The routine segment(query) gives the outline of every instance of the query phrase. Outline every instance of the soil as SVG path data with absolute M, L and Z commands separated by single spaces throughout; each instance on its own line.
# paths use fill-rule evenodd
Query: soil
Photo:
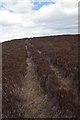
M 27 73 L 24 80 L 24 95 L 23 93 L 25 101 L 24 107 L 25 105 L 25 116 L 23 117 L 28 118 L 28 117 L 31 118 L 42 118 L 44 117 L 45 119 L 46 115 L 45 113 L 46 107 L 46 106 L 48 103 L 47 99 L 47 95 L 43 94 L 43 92 L 39 84 L 37 77 L 37 75 L 36 75 L 34 70 L 33 67 L 31 58 L 29 56 L 29 54 L 26 61 L 27 65 Z M 27 45 L 26 48 L 27 50 Z

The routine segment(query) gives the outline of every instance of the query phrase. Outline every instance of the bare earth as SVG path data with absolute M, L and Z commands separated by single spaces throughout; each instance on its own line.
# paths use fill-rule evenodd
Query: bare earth
M 41 88 L 40 87 L 39 83 L 37 79 L 37 76 L 36 76 L 32 65 L 31 58 L 28 57 L 27 60 L 27 65 L 28 63 L 27 69 L 27 73 L 24 80 L 24 90 L 25 102 L 25 106 L 24 104 L 25 108 L 25 118 L 29 118 L 27 117 L 32 118 L 42 118 L 44 117 L 45 119 L 46 115 L 45 113 L 46 107 L 47 103 L 48 105 L 47 99 L 47 95 L 44 95 Z M 27 50 L 27 47 L 26 48 Z

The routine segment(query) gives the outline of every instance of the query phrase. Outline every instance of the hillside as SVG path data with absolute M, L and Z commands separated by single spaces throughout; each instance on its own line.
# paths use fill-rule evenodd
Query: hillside
M 3 119 L 4 117 L 11 118 L 20 118 L 18 117 L 27 118 L 75 118 L 80 117 L 80 105 L 79 101 L 80 97 L 79 93 L 80 91 L 79 85 L 80 83 L 78 79 L 78 68 L 79 60 L 78 62 L 79 53 L 78 55 L 79 41 L 79 36 L 77 35 L 63 35 L 61 36 L 56 36 L 38 37 L 27 39 L 28 38 L 23 39 L 8 41 L 9 42 L 4 42 L 2 46 L 2 57 L 3 61 L 2 68 L 2 79 L 3 95 L 2 93 L 3 101 L 2 107 L 3 115 Z

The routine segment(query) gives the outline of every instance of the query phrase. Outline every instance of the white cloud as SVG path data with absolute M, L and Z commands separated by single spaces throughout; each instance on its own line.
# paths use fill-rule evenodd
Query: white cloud
M 23 0 L 23 3 L 22 0 L 14 0 L 14 2 L 11 1 L 13 0 L 3 0 L 3 2 L 5 5 L 6 6 L 2 9 L 0 9 L 0 41 L 8 40 L 16 38 L 25 37 L 35 36 L 48 35 L 62 34 L 73 33 L 77 33 L 78 31 L 78 0 L 56 0 L 56 3 L 54 4 L 45 5 L 38 10 L 36 11 L 32 10 L 33 4 L 31 1 L 32 0 Z
M 12 24 L 13 25 L 13 24 L 17 24 L 21 22 L 20 16 L 18 14 L 12 13 L 6 10 L 0 10 L 0 25 L 2 24 L 4 26 L 6 23 L 7 25 L 11 25 Z M 3 23 L 3 24 L 2 23 Z
M 32 4 L 31 0 L 3 0 L 4 7 L 8 10 L 19 13 L 29 12 L 32 8 L 33 6 L 33 2 Z

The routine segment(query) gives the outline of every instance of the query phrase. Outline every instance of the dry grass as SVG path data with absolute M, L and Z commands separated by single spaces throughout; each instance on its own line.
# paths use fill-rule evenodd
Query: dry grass
M 76 79 L 77 81 L 78 65 L 78 35 L 73 35 L 75 36 L 71 35 L 73 36 L 69 35 L 71 36 L 65 36 L 49 37 L 35 38 L 30 42 L 35 46 L 36 46 L 37 49 L 41 51 L 44 56 L 49 59 L 49 60 L 53 65 L 57 67 L 64 77 L 67 77 L 73 80 L 73 79 L 75 80 Z
M 78 98 L 78 93 L 77 89 L 78 85 L 78 36 L 76 35 L 72 36 L 64 36 L 50 37 L 34 38 L 30 41 L 28 43 L 28 48 L 31 54 L 34 66 L 34 69 L 36 72 L 40 82 L 40 84 L 46 94 L 48 94 L 49 98 L 49 104 L 51 100 L 51 106 L 48 112 L 52 114 L 49 115 L 53 117 L 53 116 L 55 112 L 54 108 L 52 111 L 51 107 L 52 109 L 54 101 L 53 99 L 56 99 L 57 102 L 56 103 L 54 106 L 57 104 L 57 106 L 58 110 L 56 111 L 57 117 L 79 117 L 80 110 L 80 106 Z M 55 68 L 53 71 L 50 67 L 50 64 L 54 66 L 52 67 L 56 67 L 59 72 L 61 77 L 59 78 L 57 74 L 54 73 L 56 73 Z M 64 82 L 62 79 L 64 78 Z M 68 81 L 65 80 L 66 78 Z M 68 82 L 69 84 L 66 83 Z M 41 52 L 38 52 L 39 51 Z
M 25 41 L 23 40 L 11 40 L 13 41 L 5 42 L 2 44 L 2 57 L 3 61 L 1 62 L 3 62 L 2 67 L 2 83 L 3 87 L 2 85 L 3 90 L 2 99 L 3 99 L 2 103 L 3 107 L 2 105 L 2 110 L 3 118 L 5 117 L 10 118 L 14 117 L 18 117 L 22 116 L 22 112 L 23 112 L 21 109 L 22 104 L 22 100 L 20 96 L 20 94 L 22 86 L 22 80 L 25 74 L 26 66 L 26 58 Z
M 43 94 L 47 95 L 48 99 L 45 112 L 47 116 L 48 117 L 53 118 L 51 117 L 58 118 L 66 118 L 64 117 L 71 118 L 69 117 L 75 118 L 80 117 L 80 105 L 78 95 L 78 90 L 77 92 L 79 82 L 78 79 L 78 36 L 76 35 L 74 35 L 69 36 L 62 36 L 48 37 L 34 38 L 30 41 L 26 41 L 26 43 L 28 50 L 29 56 L 32 62 L 32 70 L 34 67 L 35 74 L 37 77 L 39 81 L 40 85 L 43 90 Z M 7 117 L 7 118 L 11 117 L 15 117 L 19 118 L 24 116 L 24 112 L 23 105 L 24 105 L 22 96 L 20 96 L 21 90 L 24 86 L 23 85 L 23 80 L 25 75 L 26 67 L 26 59 L 27 55 L 25 47 L 25 39 L 23 40 L 16 40 L 8 42 L 4 42 L 2 47 L 3 53 L 2 52 L 3 63 L 2 67 L 3 71 L 2 75 L 3 79 L 2 81 L 3 83 L 3 110 L 3 117 Z M 33 78 L 33 75 L 28 78 Z M 54 69 L 51 68 L 51 64 L 52 66 Z M 31 81 L 32 87 L 33 85 Z M 27 104 L 26 102 L 25 100 L 25 104 Z M 57 70 L 58 72 L 55 71 Z

